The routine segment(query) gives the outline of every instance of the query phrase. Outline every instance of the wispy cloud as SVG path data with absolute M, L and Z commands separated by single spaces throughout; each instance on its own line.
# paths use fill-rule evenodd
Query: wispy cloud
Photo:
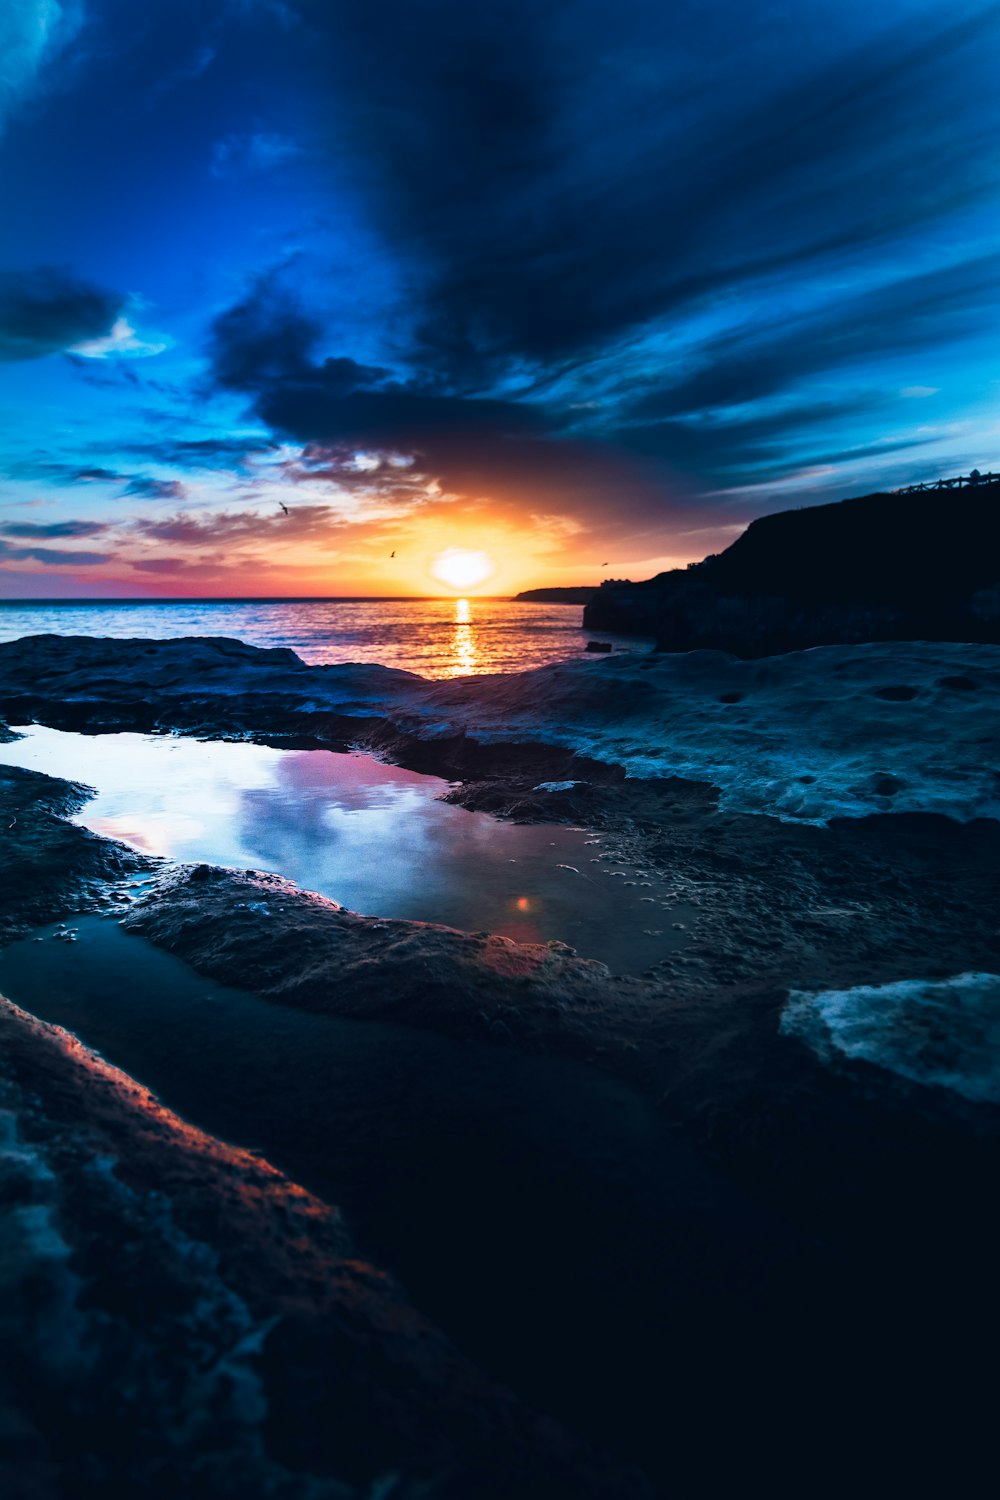
M 164 98 L 187 85 L 198 81 L 210 70 L 218 55 L 216 28 L 212 26 L 211 35 L 197 45 L 176 65 L 163 74 L 149 90 L 146 101 L 147 108 L 152 109 L 160 104 Z
M 69 352 L 87 359 L 145 358 L 160 354 L 170 346 L 170 340 L 164 336 L 157 338 L 142 338 L 125 315 L 117 317 L 108 332 L 96 338 L 89 338 L 71 346 Z
M 227 135 L 214 144 L 211 157 L 211 173 L 218 178 L 237 177 L 270 171 L 302 155 L 303 147 L 299 142 L 279 132 L 259 130 L 247 133 L 235 133 Z
M 0 532 L 3 536 L 21 538 L 80 539 L 101 534 L 108 531 L 108 525 L 99 521 L 68 520 L 46 524 L 38 523 L 11 523 L 0 526 Z
M 174 479 L 162 479 L 141 475 L 131 477 L 123 490 L 125 495 L 151 499 L 183 499 L 187 492 L 182 482 Z
M 67 550 L 39 547 L 17 547 L 0 539 L 0 561 L 34 561 L 54 567 L 74 566 L 95 566 L 111 561 L 111 555 L 79 550 Z
M 0 15 L 0 133 L 14 109 L 40 86 L 46 66 L 78 29 L 82 18 L 81 6 L 71 0 L 67 3 L 56 0 L 4 0 Z
M 270 547 L 305 541 L 322 545 L 343 523 L 333 508 L 325 505 L 289 504 L 287 515 L 274 500 L 265 508 L 197 515 L 179 515 L 162 520 L 140 519 L 133 524 L 132 533 L 136 538 L 186 547 L 198 550 L 221 546 L 229 548 L 252 543 L 265 543 Z

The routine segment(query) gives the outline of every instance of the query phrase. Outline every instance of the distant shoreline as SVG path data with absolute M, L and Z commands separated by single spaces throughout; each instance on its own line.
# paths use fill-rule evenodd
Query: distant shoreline
M 564 587 L 559 586 L 535 588 L 522 591 L 515 595 L 512 602 L 527 602 L 578 605 L 586 605 L 598 591 L 598 585 L 590 586 Z

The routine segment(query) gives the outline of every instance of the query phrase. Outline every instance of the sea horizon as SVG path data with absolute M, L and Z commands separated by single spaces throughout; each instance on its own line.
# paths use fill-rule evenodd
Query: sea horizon
M 505 595 L 331 596 L 258 596 L 153 598 L 27 599 L 0 601 L 0 641 L 41 635 L 137 638 L 228 637 L 262 649 L 289 648 L 309 665 L 334 665 L 349 662 L 385 666 L 438 678 L 530 670 L 576 657 L 587 645 L 581 604 L 517 599 Z M 644 650 L 647 643 L 629 636 L 616 642 L 619 651 Z
M 146 605 L 184 603 L 342 603 L 419 601 L 496 600 L 514 602 L 518 595 L 461 593 L 457 594 L 325 595 L 187 595 L 146 597 L 109 595 L 81 597 L 51 596 L 8 596 L 0 599 L 0 605 L 63 605 L 80 607 L 90 605 L 123 604 Z M 589 585 L 574 585 L 566 587 L 589 587 Z

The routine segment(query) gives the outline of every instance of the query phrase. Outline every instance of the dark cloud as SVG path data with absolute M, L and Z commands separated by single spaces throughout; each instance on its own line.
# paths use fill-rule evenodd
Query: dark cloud
M 257 458 L 277 450 L 278 444 L 273 438 L 216 436 L 197 438 L 181 438 L 167 431 L 148 441 L 124 441 L 118 444 L 119 449 L 133 458 L 186 469 L 250 473 Z M 44 461 L 37 466 L 37 473 L 64 481 L 100 481 L 128 483 L 127 493 L 152 498 L 182 496 L 184 487 L 163 491 L 155 487 L 161 484 L 178 485 L 179 481 L 157 481 L 143 475 L 131 475 L 103 466 L 81 468 Z M 165 419 L 161 411 L 144 414 L 148 426 L 173 424 L 173 417 Z
M 179 515 L 161 520 L 138 520 L 132 525 L 133 534 L 141 539 L 199 549 L 209 546 L 235 546 L 262 541 L 271 544 L 311 539 L 320 544 L 326 535 L 343 523 L 327 505 L 289 504 L 287 516 L 275 502 L 265 510 L 246 510 L 205 515 Z
M 116 471 L 101 467 L 89 467 L 70 471 L 60 470 L 64 478 L 74 481 L 123 481 L 127 476 L 121 474 Z
M 76 371 L 83 382 L 98 389 L 119 390 L 124 386 L 137 390 L 164 389 L 161 383 L 144 379 L 138 373 L 125 359 L 106 355 L 99 361 L 68 350 L 65 355 L 67 363 Z
M 256 457 L 274 451 L 278 445 L 270 438 L 249 438 L 213 437 L 193 439 L 164 438 L 143 448 L 134 444 L 127 450 L 137 455 L 142 453 L 161 462 L 196 469 L 216 469 L 242 471 L 249 469 Z
M 108 334 L 126 302 L 123 296 L 79 279 L 66 271 L 51 266 L 29 270 L 0 272 L 0 361 L 15 361 L 39 358 Z
M 857 462 L 869 458 L 877 458 L 896 453 L 911 452 L 916 449 L 930 445 L 937 440 L 932 437 L 920 437 L 915 436 L 903 439 L 883 441 L 825 452 L 807 452 L 807 456 L 773 465 L 771 471 L 776 478 L 789 471 Z
M 704 342 L 690 358 L 691 368 L 634 401 L 627 413 L 633 417 L 674 416 L 741 405 L 772 396 L 808 376 L 855 366 L 865 359 L 878 359 L 940 345 L 982 331 L 986 317 L 1000 305 L 1000 255 L 992 254 L 907 278 L 842 300 L 817 314 L 800 317 L 777 329 L 754 322 Z
M 255 414 L 280 435 L 305 445 L 302 456 L 283 465 L 284 476 L 296 483 L 328 481 L 342 488 L 375 489 L 380 498 L 413 504 L 433 478 L 448 495 L 517 499 L 523 510 L 571 515 L 583 523 L 604 525 L 610 513 L 623 528 L 694 516 L 699 488 L 751 483 L 766 466 L 773 478 L 786 471 L 788 444 L 846 420 L 879 412 L 886 398 L 866 391 L 835 401 L 804 402 L 743 420 L 710 414 L 697 420 L 637 420 L 669 403 L 667 394 L 650 376 L 622 387 L 618 407 L 627 420 L 594 433 L 570 431 L 572 411 L 538 403 L 448 393 L 430 383 L 393 381 L 385 372 L 343 358 L 310 363 L 307 351 L 317 343 L 318 330 L 302 340 L 300 310 L 265 281 L 258 305 L 251 296 L 240 304 L 238 319 L 221 318 L 213 330 L 212 353 L 226 384 L 253 395 Z M 373 456 L 378 471 L 355 466 L 358 451 Z M 393 456 L 411 455 L 410 468 L 393 467 Z
M 216 387 L 246 394 L 259 421 L 314 455 L 286 466 L 287 476 L 409 498 L 430 481 L 470 502 L 487 495 L 599 525 L 610 503 L 627 527 L 696 514 L 698 493 L 792 473 L 797 466 L 836 464 L 919 447 L 883 391 L 834 400 L 810 387 L 830 376 L 860 386 L 873 360 L 928 351 L 977 333 L 997 299 L 997 269 L 989 257 L 919 273 L 899 252 L 993 189 L 990 156 L 979 148 L 992 109 L 987 54 L 999 20 L 991 11 L 949 25 L 842 18 L 832 3 L 761 26 L 759 14 L 732 6 L 666 8 L 625 0 L 613 12 L 592 0 L 515 0 L 502 7 L 471 7 L 456 0 L 329 7 L 304 1 L 314 65 L 323 70 L 332 174 L 359 198 L 405 288 L 382 342 L 385 364 L 358 359 L 350 322 L 328 329 L 295 260 L 256 278 L 245 296 L 215 320 L 208 349 Z M 410 473 L 352 471 L 354 452 L 412 457 Z
M 68 520 L 62 522 L 46 523 L 13 523 L 0 526 L 0 531 L 4 536 L 22 538 L 50 538 L 79 539 L 97 535 L 109 530 L 107 524 L 99 522 Z
M 662 7 L 626 0 L 613 9 L 577 0 L 517 0 L 498 8 L 445 0 L 418 7 L 396 0 L 375 7 L 358 3 L 308 7 L 313 26 L 328 42 L 330 129 L 341 154 L 346 141 L 356 162 L 355 180 L 381 230 L 410 268 L 409 287 L 417 292 L 417 357 L 469 383 L 492 378 L 500 363 L 525 358 L 549 366 L 720 292 L 888 244 L 994 185 L 989 153 L 970 149 L 970 91 L 986 87 L 997 19 L 992 10 L 949 27 L 869 25 L 867 40 L 848 47 L 832 8 L 819 5 L 764 26 L 753 7 Z M 919 190 L 914 181 L 914 150 L 919 150 Z
M 38 547 L 15 547 L 0 539 L 0 561 L 24 561 L 31 560 L 54 566 L 90 566 L 108 562 L 111 555 L 83 551 L 61 550 Z
M 214 322 L 209 343 L 209 351 L 214 377 L 219 386 L 240 391 L 256 391 L 287 379 L 294 379 L 310 368 L 322 331 L 320 323 L 302 308 L 300 303 L 282 283 L 278 271 L 274 270 L 257 278 L 245 298 L 221 314 Z
M 174 556 L 175 557 L 166 556 L 157 558 L 140 560 L 132 563 L 132 568 L 143 572 L 171 574 L 183 570 L 188 564 L 187 560 L 182 557 Z
M 745 418 L 712 411 L 683 420 L 628 420 L 608 433 L 609 440 L 619 449 L 666 463 L 679 472 L 694 475 L 702 483 L 738 485 L 751 482 L 763 471 L 775 478 L 777 468 L 823 460 L 787 459 L 790 448 L 801 455 L 807 442 L 815 442 L 817 434 L 855 419 L 876 416 L 886 406 L 886 398 L 876 393 L 862 393 L 836 401 L 802 402 Z M 664 390 L 648 391 L 624 408 L 627 418 L 660 409 L 666 404 Z
M 387 369 L 364 365 L 346 356 L 317 360 L 312 356 L 322 334 L 319 325 L 273 277 L 261 278 L 243 301 L 221 315 L 213 325 L 209 346 L 213 375 L 219 387 L 253 394 L 260 419 L 279 432 L 305 443 L 361 448 L 394 446 L 398 451 L 426 453 L 436 460 L 440 449 L 456 443 L 491 443 L 498 438 L 544 432 L 546 423 L 542 413 L 524 404 L 495 398 L 470 398 L 450 393 L 429 381 L 393 381 Z
M 14 267 L 75 254 L 73 265 L 128 289 L 169 326 L 162 361 L 121 357 L 157 346 L 107 339 L 125 299 L 58 268 L 0 273 L 0 360 L 64 353 L 31 378 L 35 413 L 13 434 L 7 471 L 71 515 L 96 509 L 56 486 L 91 481 L 105 487 L 118 532 L 194 563 L 199 547 L 224 567 L 233 555 L 307 537 L 320 545 L 349 512 L 360 529 L 419 506 L 435 526 L 474 515 L 517 525 L 567 517 L 583 535 L 648 536 L 666 547 L 665 532 L 747 512 L 772 479 L 785 504 L 837 480 L 806 471 L 918 469 L 977 422 L 1000 291 L 992 245 L 1000 98 L 994 79 L 999 10 L 970 14 L 976 0 L 894 0 L 882 7 L 823 0 L 759 8 L 727 0 L 508 0 L 492 6 L 449 0 L 180 0 L 137 8 L 126 0 L 94 0 L 61 84 L 8 135 L 11 200 L 26 207 Z M 941 387 L 933 431 L 952 434 L 936 450 L 904 388 Z M 208 343 L 210 378 L 198 381 L 192 343 L 211 298 L 217 314 Z M 7 530 L 7 549 L 90 533 Z M 269 495 L 281 480 L 293 514 L 284 518 Z M 55 396 L 48 410 L 36 396 L 47 373 Z M 71 352 L 105 337 L 98 360 Z M 969 340 L 962 376 L 952 345 Z M 158 554 L 136 574 L 168 571 Z
M 463 395 L 428 376 L 403 381 L 393 378 L 386 368 L 362 364 L 348 357 L 315 358 L 322 330 L 273 275 L 259 279 L 245 299 L 215 320 L 208 347 L 216 385 L 251 395 L 256 415 L 274 431 L 314 449 L 312 465 L 298 469 L 295 478 L 317 477 L 321 466 L 340 482 L 351 482 L 347 465 L 357 450 L 416 457 L 425 473 L 447 482 L 456 471 L 472 465 L 498 477 L 507 470 L 533 466 L 527 450 L 533 448 L 535 465 L 548 462 L 539 444 L 557 431 L 561 420 L 538 405 L 496 397 Z
M 544 412 L 525 404 L 498 399 L 464 398 L 390 383 L 380 389 L 348 389 L 340 370 L 329 380 L 325 366 L 306 378 L 282 383 L 260 393 L 257 405 L 259 415 L 276 429 L 304 442 L 339 443 L 359 449 L 389 447 L 426 456 L 432 464 L 440 464 L 456 451 L 542 436 L 551 426 Z
M 178 480 L 164 480 L 142 475 L 130 477 L 123 493 L 129 496 L 154 499 L 183 499 L 187 493 L 184 485 Z
M 121 440 L 114 444 L 117 450 L 134 458 L 193 471 L 213 471 L 245 476 L 253 474 L 257 459 L 276 452 L 280 444 L 274 439 L 263 437 L 238 437 L 179 438 L 169 431 L 148 441 Z M 79 462 L 55 459 L 48 453 L 41 451 L 31 456 L 6 464 L 3 469 L 10 477 L 44 481 L 61 485 L 96 483 L 124 486 L 123 494 L 148 499 L 182 499 L 187 493 L 183 481 L 158 479 L 143 473 L 136 474 L 99 464 L 80 466 Z M 145 426 L 155 427 L 157 418 L 162 421 L 162 413 L 144 414 Z M 96 450 L 106 446 L 94 444 Z

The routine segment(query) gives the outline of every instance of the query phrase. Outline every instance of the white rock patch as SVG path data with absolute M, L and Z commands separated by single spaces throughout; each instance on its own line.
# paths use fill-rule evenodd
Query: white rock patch
M 784 1035 L 798 1037 L 829 1065 L 847 1059 L 867 1062 L 916 1083 L 947 1089 L 974 1103 L 1000 1104 L 1000 975 L 973 971 L 943 980 L 907 980 L 884 984 L 815 992 L 792 991 L 778 1029 Z

